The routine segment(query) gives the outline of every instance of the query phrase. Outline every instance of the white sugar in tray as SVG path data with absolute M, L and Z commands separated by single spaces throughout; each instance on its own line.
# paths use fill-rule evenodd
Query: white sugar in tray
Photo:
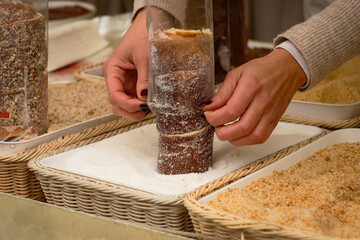
M 162 175 L 156 172 L 157 156 L 158 152 L 157 141 L 158 135 L 155 124 L 146 125 L 141 127 L 103 140 L 95 143 L 52 156 L 41 160 L 40 164 L 53 168 L 75 174 L 113 183 L 118 184 L 156 194 L 169 195 L 185 194 L 200 186 L 225 175 L 256 160 L 313 137 L 320 134 L 323 131 L 317 127 L 280 122 L 273 132 L 269 139 L 263 144 L 248 146 L 236 147 L 227 142 L 221 141 L 215 137 L 214 142 L 214 162 L 212 168 L 204 173 L 197 173 L 178 175 Z

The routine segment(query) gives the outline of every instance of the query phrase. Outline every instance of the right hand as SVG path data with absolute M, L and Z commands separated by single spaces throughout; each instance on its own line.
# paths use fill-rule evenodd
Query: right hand
M 236 146 L 240 146 L 264 143 L 267 140 L 282 116 L 296 91 L 307 82 L 307 78 L 305 73 L 297 62 L 290 53 L 283 49 L 276 49 L 266 56 L 252 60 L 234 69 L 228 73 L 221 87 L 213 98 L 211 103 L 203 107 L 204 113 L 209 123 L 215 127 L 215 132 L 220 140 L 227 141 Z
M 146 24 L 146 10 L 142 9 L 138 14 L 130 27 L 109 59 L 104 63 L 102 68 L 106 81 L 108 90 L 109 98 L 114 114 L 136 121 L 142 120 L 150 111 L 146 104 L 148 87 L 149 57 L 149 43 Z

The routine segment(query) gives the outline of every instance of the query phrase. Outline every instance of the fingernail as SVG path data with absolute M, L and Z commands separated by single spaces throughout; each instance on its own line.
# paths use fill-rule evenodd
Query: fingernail
M 146 115 L 150 113 L 147 112 L 151 112 L 151 111 L 147 104 L 141 104 L 140 107 L 141 109 Z
M 151 113 L 151 112 L 150 108 L 146 113 L 145 111 L 145 116 L 146 116 Z
M 146 98 L 148 95 L 148 89 L 143 89 L 140 94 L 142 97 Z
M 208 105 L 212 103 L 212 100 L 207 100 L 209 101 L 206 101 L 202 103 L 201 104 L 200 106 L 202 107 Z

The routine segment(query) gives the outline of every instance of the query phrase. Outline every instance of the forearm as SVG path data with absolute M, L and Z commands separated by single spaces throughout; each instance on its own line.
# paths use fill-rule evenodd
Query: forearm
M 314 16 L 307 21 L 303 23 L 296 25 L 287 31 L 279 35 L 274 42 L 276 45 L 288 39 L 300 50 L 306 60 L 310 70 L 311 81 L 309 88 L 315 85 L 320 81 L 324 79 L 330 72 L 336 69 L 343 63 L 360 52 L 360 1 L 356 0 L 337 0 L 322 12 Z
M 145 7 L 147 1 L 150 6 L 154 6 L 157 7 L 166 11 L 176 18 L 177 20 L 181 22 L 184 20 L 185 16 L 185 10 L 184 12 L 186 2 L 181 0 L 135 0 L 134 3 L 133 13 L 132 18 L 133 19 L 135 18 L 139 10 Z

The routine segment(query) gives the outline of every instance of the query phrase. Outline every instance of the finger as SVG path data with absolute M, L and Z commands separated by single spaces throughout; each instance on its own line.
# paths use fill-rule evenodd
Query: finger
M 220 128 L 218 128 L 217 132 L 219 139 L 224 140 L 234 140 L 234 139 L 249 135 L 255 128 L 267 110 L 268 111 L 273 112 L 273 108 L 270 104 L 269 98 L 265 96 L 258 96 L 252 101 L 245 111 L 241 116 L 239 120 L 232 123 L 224 126 Z
M 136 58 L 135 62 L 137 69 L 137 80 L 136 89 L 138 98 L 144 101 L 148 100 L 147 99 L 148 91 L 149 66 L 149 62 L 148 55 L 141 55 L 137 60 Z
M 107 86 L 109 94 L 109 100 L 111 104 L 115 106 L 125 110 L 129 112 L 135 112 L 141 110 L 140 106 L 144 102 L 140 100 L 139 99 L 128 96 L 125 92 L 122 79 L 126 77 L 126 70 L 117 67 L 113 67 L 109 69 L 108 68 L 106 79 Z
M 270 100 L 263 100 L 264 105 L 268 106 L 264 109 L 264 113 L 262 114 L 260 119 L 254 128 L 249 134 L 230 141 L 233 144 L 237 146 L 249 145 L 253 144 L 257 144 L 265 142 L 271 134 L 274 129 L 279 121 L 281 117 L 284 113 L 290 101 L 283 102 L 283 98 L 277 98 Z M 252 118 L 250 112 L 244 120 L 248 121 Z M 265 99 L 270 99 L 269 97 Z
M 222 107 L 214 111 L 209 111 L 204 113 L 206 117 L 208 122 L 213 126 L 220 126 L 234 121 L 238 119 L 246 110 L 252 102 L 255 96 L 256 90 L 251 87 L 251 82 L 250 84 L 246 83 L 252 80 L 244 80 L 240 80 L 239 84 L 237 85 L 233 94 L 226 104 Z
M 246 136 L 230 141 L 230 143 L 236 146 L 238 146 L 251 145 L 264 143 L 270 136 L 273 131 L 277 125 L 278 124 L 278 120 L 269 120 L 269 118 L 263 118 L 256 127 L 253 132 Z
M 114 114 L 120 116 L 137 122 L 142 120 L 146 115 L 142 110 L 134 112 L 131 113 L 116 106 L 113 106 L 112 109 Z
M 212 99 L 210 104 L 203 106 L 203 110 L 206 111 L 213 111 L 224 106 L 233 94 L 235 87 L 236 89 L 237 81 L 236 74 L 232 72 L 229 72 L 226 77 L 223 83 Z
M 136 94 L 139 99 L 143 101 L 146 101 L 147 97 L 148 86 L 149 68 L 149 43 L 147 40 L 142 42 L 142 45 L 137 48 L 133 49 L 132 57 L 136 68 L 137 74 L 136 90 Z

